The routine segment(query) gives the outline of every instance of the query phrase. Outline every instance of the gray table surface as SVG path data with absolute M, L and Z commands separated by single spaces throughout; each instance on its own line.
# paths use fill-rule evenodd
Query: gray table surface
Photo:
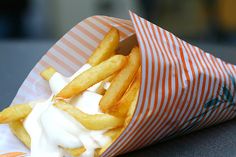
M 156 144 L 142 149 L 140 150 L 123 155 L 123 156 L 128 157 L 156 156 L 165 157 L 232 157 L 236 156 L 236 120 L 231 120 L 231 121 L 199 131 L 161 143 Z M 9 105 L 16 93 L 21 84 L 24 80 L 27 75 L 35 64 L 41 57 L 51 46 L 53 43 L 53 41 L 0 41 L 0 110 Z M 227 61 L 236 64 L 236 47 L 222 46 L 218 46 L 211 44 L 201 44 L 195 43 L 208 52 L 214 52 L 213 54 Z

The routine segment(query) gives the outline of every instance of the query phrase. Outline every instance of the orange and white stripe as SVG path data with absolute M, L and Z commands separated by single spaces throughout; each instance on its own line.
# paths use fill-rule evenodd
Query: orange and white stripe
M 132 120 L 130 124 L 124 132 L 104 154 L 103 156 L 119 154 L 134 150 L 164 139 L 169 136 L 173 137 L 179 134 L 186 133 L 207 126 L 227 120 L 235 116 L 233 107 L 225 109 L 229 102 L 224 102 L 217 109 L 206 114 L 199 118 L 199 124 L 188 129 L 195 121 L 188 121 L 194 117 L 203 113 L 208 110 L 203 106 L 209 100 L 219 95 L 220 89 L 224 86 L 228 88 L 232 94 L 236 92 L 230 79 L 229 74 L 234 77 L 235 73 L 234 66 L 226 63 L 210 55 L 205 53 L 200 49 L 185 42 L 170 33 L 130 12 L 134 28 L 138 39 L 142 57 L 142 83 L 138 105 Z
M 130 12 L 131 21 L 103 16 L 94 16 L 86 19 L 78 24 L 62 37 L 41 59 L 30 73 L 22 85 L 12 103 L 21 103 L 50 96 L 50 92 L 47 83 L 39 75 L 40 71 L 50 66 L 55 68 L 64 75 L 69 76 L 82 66 L 111 27 L 115 27 L 120 30 L 121 40 L 125 39 L 135 33 L 139 43 L 142 59 L 142 77 L 141 86 L 138 103 L 132 119 L 129 125 L 115 142 L 106 150 L 102 156 L 112 156 L 128 152 L 159 141 L 168 139 L 180 134 L 185 134 L 198 129 L 233 118 L 236 114 L 234 106 L 228 106 L 233 102 L 221 102 L 215 103 L 220 106 L 213 110 L 204 107 L 205 103 L 214 98 L 218 97 L 224 85 L 234 96 L 236 94 L 235 88 L 230 76 L 235 79 L 236 69 L 234 65 L 228 64 L 196 47 L 191 45 L 165 30 Z

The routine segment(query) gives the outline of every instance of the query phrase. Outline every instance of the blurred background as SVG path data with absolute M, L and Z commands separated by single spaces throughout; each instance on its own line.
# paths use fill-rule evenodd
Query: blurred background
M 75 25 L 79 22 L 88 17 L 95 15 L 106 15 L 126 19 L 130 19 L 128 10 L 132 10 L 139 15 L 160 26 L 172 32 L 184 40 L 200 47 L 204 50 L 231 63 L 236 64 L 236 0 L 145 0 L 0 0 L 0 72 L 1 76 L 0 81 L 0 109 L 5 107 L 10 104 L 20 86 L 33 67 L 38 61 L 56 41 Z
M 138 0 L 140 1 L 123 0 L 72 0 L 0 0 L 0 39 L 57 39 L 65 33 L 77 23 L 87 17 L 94 15 L 104 15 L 122 18 L 129 19 L 128 10 L 134 11 L 141 16 L 162 27 L 185 39 L 200 42 L 208 42 L 234 44 L 236 43 L 236 0 L 164 0 Z

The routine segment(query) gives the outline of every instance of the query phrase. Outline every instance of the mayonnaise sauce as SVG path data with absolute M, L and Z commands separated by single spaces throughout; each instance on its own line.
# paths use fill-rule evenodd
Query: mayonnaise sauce
M 31 106 L 33 106 L 33 110 L 25 120 L 24 122 L 24 126 L 26 130 L 29 134 L 31 138 L 31 157 L 62 157 L 66 155 L 62 148 L 78 148 L 83 146 L 87 149 L 81 156 L 85 157 L 94 156 L 94 152 L 96 148 L 101 148 L 112 139 L 102 134 L 107 130 L 96 131 L 87 129 L 81 124 L 68 114 L 53 106 L 53 101 L 52 97 L 58 93 L 62 89 L 72 80 L 81 73 L 91 67 L 89 64 L 86 64 L 78 70 L 73 76 L 67 78 L 56 72 L 49 81 L 49 84 L 52 91 L 52 96 L 47 100 L 33 103 Z M 100 114 L 102 113 L 99 108 L 99 102 L 103 95 L 98 94 L 95 92 L 100 85 L 99 82 L 81 94 L 74 98 L 70 100 L 71 104 L 76 106 L 82 111 L 89 114 Z

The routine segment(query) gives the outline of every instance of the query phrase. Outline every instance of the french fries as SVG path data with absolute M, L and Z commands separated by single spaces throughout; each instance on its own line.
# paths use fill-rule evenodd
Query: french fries
M 28 134 L 23 125 L 22 121 L 18 120 L 19 121 L 14 121 L 9 123 L 9 126 L 13 134 L 19 139 L 20 139 L 21 142 L 29 148 L 30 148 L 31 142 L 30 136 Z
M 107 113 L 114 104 L 119 101 L 129 86 L 133 79 L 140 65 L 141 60 L 140 58 L 139 49 L 140 48 L 137 47 L 133 48 L 129 56 L 128 62 L 124 68 L 119 72 L 112 82 L 110 86 L 103 97 L 102 98 L 99 105 L 100 105 L 100 107 L 103 112 Z
M 67 86 L 62 89 L 56 97 L 60 99 L 66 99 L 72 97 L 77 94 L 78 94 L 83 91 L 95 84 L 99 82 L 118 71 L 119 70 L 125 65 L 127 60 L 125 56 L 120 55 L 116 55 L 99 64 L 91 68 L 77 76 L 75 79 L 70 82 Z
M 100 133 L 98 137 L 105 135 L 110 138 L 103 147 L 95 149 L 94 156 L 100 156 L 119 136 L 128 125 L 134 113 L 138 99 L 141 79 L 141 60 L 138 47 L 134 47 L 128 56 L 120 55 L 115 55 L 119 44 L 119 31 L 113 27 L 107 34 L 93 53 L 91 57 L 87 61 L 92 67 L 81 73 L 65 86 L 58 94 L 52 95 L 53 99 L 49 102 L 55 107 L 65 112 L 71 116 L 86 128 L 85 130 L 90 130 L 93 132 Z M 7 123 L 15 136 L 24 144 L 29 148 L 31 147 L 31 138 L 23 126 L 23 121 L 31 112 L 33 107 L 29 104 L 20 104 L 18 105 L 11 106 L 0 112 L 0 123 Z M 79 96 L 81 93 L 99 82 L 101 82 L 99 88 L 96 87 L 94 91 L 90 89 L 90 92 L 95 92 L 98 99 L 97 104 L 100 99 L 99 105 L 100 109 L 95 107 L 97 114 L 89 114 L 82 111 L 73 104 L 72 98 L 75 96 Z M 75 157 L 82 155 L 88 149 L 87 145 L 76 148 L 63 148 L 70 156 Z M 46 80 L 49 81 L 56 71 L 53 67 L 49 67 L 39 74 Z M 109 89 L 104 88 L 104 84 L 110 83 Z M 67 125 L 65 130 L 70 132 L 74 129 L 68 129 Z M 76 130 L 74 135 L 77 136 L 77 130 Z M 104 113 L 100 113 L 101 110 Z M 105 130 L 103 131 L 99 131 L 97 130 Z M 87 132 L 83 132 L 85 135 Z
M 10 122 L 9 125 L 10 128 L 13 133 L 23 144 L 29 148 L 30 148 L 31 142 L 30 136 L 28 134 L 24 127 L 22 122 L 20 121 L 12 121 L 14 122 Z M 76 157 L 81 155 L 86 149 L 83 147 L 79 147 L 81 148 L 73 148 L 75 149 L 65 148 L 65 149 L 71 156 Z
M 32 109 L 30 105 L 26 104 L 21 104 L 17 105 L 11 106 L 7 108 L 0 112 L 0 124 L 7 123 L 18 120 L 25 118 L 31 111 Z
M 119 117 L 126 117 L 126 115 L 129 109 L 137 94 L 138 92 L 139 94 L 140 83 L 141 77 L 141 73 L 139 72 L 136 77 L 132 84 L 125 93 L 118 103 L 117 103 L 109 110 L 109 114 Z
M 49 79 L 50 81 L 50 79 L 56 72 L 56 70 L 54 68 L 50 67 L 46 69 L 40 73 L 40 74 L 44 79 L 48 81 Z
M 118 118 L 115 117 L 107 114 L 100 114 L 90 115 L 85 113 L 81 111 L 77 108 L 69 104 L 59 103 L 55 103 L 54 106 L 66 112 L 76 119 L 77 120 L 88 129 L 93 130 L 101 130 L 110 129 L 118 127 L 122 125 L 124 121 L 124 119 Z
M 97 65 L 103 61 L 109 58 L 113 55 L 115 54 L 115 50 L 117 49 L 119 42 L 119 33 L 117 29 L 115 28 L 111 28 L 111 29 L 96 49 L 92 55 L 88 60 L 88 64 L 92 65 L 93 66 Z

